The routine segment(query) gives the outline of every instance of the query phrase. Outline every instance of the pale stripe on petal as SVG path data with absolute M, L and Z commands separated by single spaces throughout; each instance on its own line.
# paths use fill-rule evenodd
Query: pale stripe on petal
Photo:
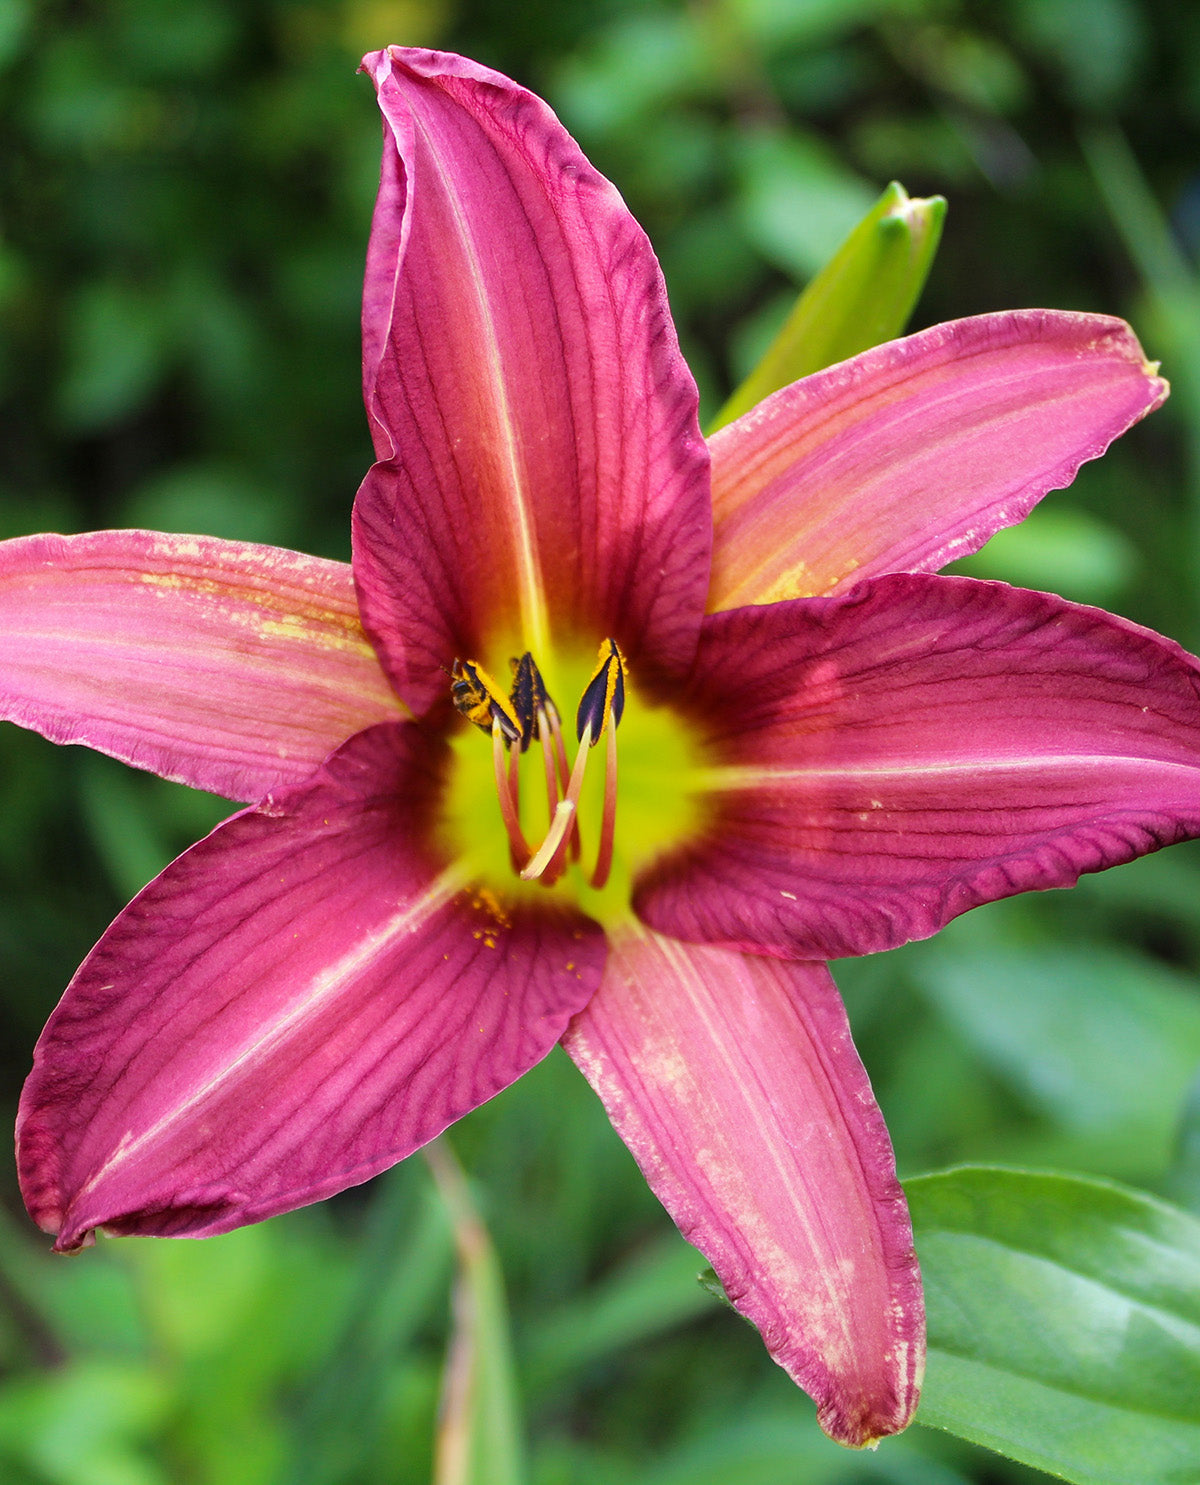
M 176 1127 L 202 1117 L 203 1105 L 217 1096 L 232 1093 L 238 1083 L 251 1079 L 265 1067 L 272 1053 L 284 1046 L 290 1037 L 302 1035 L 306 1024 L 318 1020 L 331 996 L 345 993 L 346 985 L 371 971 L 381 957 L 393 952 L 404 938 L 419 934 L 436 911 L 444 906 L 467 884 L 460 868 L 449 868 L 436 877 L 424 892 L 365 933 L 349 950 L 306 980 L 289 987 L 289 999 L 252 1027 L 245 1042 L 224 1047 L 220 1064 L 203 1075 L 193 1089 L 176 1089 L 167 1111 L 150 1125 L 121 1139 L 110 1158 L 100 1165 L 80 1188 L 74 1200 L 80 1200 L 111 1177 L 122 1166 L 163 1140 Z
M 690 702 L 697 745 L 709 761 L 687 778 L 705 825 L 698 836 L 649 866 L 635 885 L 634 906 L 653 927 L 681 938 L 803 958 L 828 958 L 879 951 L 932 933 L 962 911 L 1017 892 L 1070 885 L 1084 872 L 1103 869 L 1200 832 L 1200 665 L 1172 642 L 1098 610 L 1000 584 L 924 574 L 896 574 L 865 583 L 844 598 L 811 599 L 725 611 L 706 620 Z
M 236 799 L 252 802 L 282 784 L 299 782 L 348 736 L 377 722 L 406 715 L 362 630 L 349 566 L 269 546 L 141 531 L 107 531 L 74 536 L 38 535 L 0 543 L 0 715 L 62 743 L 82 743 L 163 776 Z
M 791 963 L 684 944 L 630 926 L 614 931 L 602 988 L 573 1023 L 563 1043 L 599 1093 L 617 1129 L 682 1232 L 711 1261 L 732 1302 L 758 1327 L 771 1354 L 817 1401 L 822 1426 L 838 1441 L 859 1447 L 907 1425 L 916 1403 L 924 1358 L 923 1307 L 910 1226 L 887 1135 L 828 970 L 819 963 Z
M 698 430 L 696 387 L 680 355 L 660 272 L 649 243 L 610 183 L 595 171 L 544 103 L 499 74 L 449 54 L 393 48 L 366 57 L 385 121 L 383 169 L 364 287 L 365 396 L 379 460 L 360 488 L 354 515 L 354 561 L 364 619 L 400 692 L 419 714 L 445 699 L 444 668 L 457 656 L 478 656 L 496 668 L 527 647 L 545 664 L 550 645 L 588 650 L 611 634 L 643 675 L 683 675 L 692 659 L 706 595 L 712 532 L 707 450 Z
M 1102 316 L 1032 310 L 979 316 L 950 323 L 880 346 L 783 389 L 713 436 L 714 557 L 708 611 L 841 591 L 854 582 L 886 572 L 934 570 L 975 550 L 999 529 L 1022 520 L 1047 491 L 1069 485 L 1082 462 L 1099 456 L 1110 442 L 1165 399 L 1167 388 L 1124 321 Z
M 435 844 L 448 753 L 445 744 L 410 723 L 379 725 L 355 736 L 304 782 L 234 817 L 168 867 L 123 912 L 83 964 L 43 1032 L 19 1110 L 19 1171 L 29 1212 L 65 1251 L 89 1242 L 94 1229 L 168 1236 L 222 1231 L 331 1195 L 399 1160 L 520 1075 L 549 1051 L 599 982 L 605 951 L 601 930 L 571 907 L 550 901 L 512 902 L 498 892 L 468 887 Z

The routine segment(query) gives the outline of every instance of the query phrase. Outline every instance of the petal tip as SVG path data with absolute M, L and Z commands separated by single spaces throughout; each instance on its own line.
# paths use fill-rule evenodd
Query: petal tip
M 378 75 L 388 66 L 388 48 L 366 53 L 362 58 L 357 71 L 371 77 L 374 82 L 378 83 Z
M 1158 408 L 1168 397 L 1171 389 L 1170 382 L 1164 377 L 1159 375 L 1160 361 L 1143 361 L 1142 370 L 1153 390 L 1153 396 L 1149 403 L 1147 411 L 1152 411 Z
M 924 1370 L 924 1346 L 919 1340 L 914 1346 L 904 1342 L 897 1348 L 898 1358 L 916 1348 L 915 1364 L 910 1371 L 902 1359 L 897 1367 L 897 1387 L 887 1396 L 877 1390 L 852 1395 L 840 1388 L 823 1398 L 817 1397 L 817 1418 L 822 1431 L 833 1441 L 847 1448 L 875 1450 L 882 1440 L 904 1431 L 913 1420 L 919 1399 Z

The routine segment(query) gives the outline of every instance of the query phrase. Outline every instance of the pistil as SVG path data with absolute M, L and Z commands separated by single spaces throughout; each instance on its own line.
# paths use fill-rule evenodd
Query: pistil
M 520 874 L 526 880 L 539 880 L 549 871 L 559 867 L 558 856 L 565 853 L 567 832 L 574 822 L 590 749 L 590 723 L 581 741 L 565 797 L 558 803 L 546 837 Z
M 563 739 L 559 715 L 552 702 L 547 717 L 549 734 L 553 747 L 553 752 L 557 774 L 557 790 L 555 794 L 556 802 L 560 791 L 565 796 L 569 786 L 570 771 Z M 581 852 L 581 840 L 577 819 L 569 835 L 569 853 L 572 860 L 577 860 Z M 554 811 L 552 807 L 550 814 L 551 822 Z
M 539 714 L 539 737 L 543 760 L 547 801 L 547 822 L 552 822 L 559 797 L 559 781 L 547 716 L 543 710 Z

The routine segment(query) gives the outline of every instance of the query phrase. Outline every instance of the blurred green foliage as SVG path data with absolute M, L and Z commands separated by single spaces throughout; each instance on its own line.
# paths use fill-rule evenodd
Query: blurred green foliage
M 726 0 L 247 0 L 0 0 L 0 535 L 135 524 L 278 542 L 345 558 L 350 500 L 370 455 L 359 399 L 358 292 L 377 169 L 378 123 L 357 55 L 391 41 L 449 46 L 510 72 L 548 97 L 652 234 L 709 416 L 754 363 L 813 274 L 890 178 L 951 200 L 946 233 L 916 324 L 1028 303 L 1127 313 L 1178 388 L 1167 408 L 963 568 L 1107 604 L 1196 646 L 1200 641 L 1200 179 L 1193 142 L 1200 117 L 1200 10 L 1160 0 Z M 121 1241 L 68 1262 L 46 1256 L 7 1178 L 0 1250 L 0 1479 L 21 1485 L 346 1485 L 428 1481 L 454 1261 L 451 1226 L 419 1161 L 333 1203 L 204 1244 Z M 532 1478 L 539 1485 L 836 1485 L 1024 1481 L 1045 1477 L 920 1427 L 868 1457 L 847 1456 L 819 1436 L 809 1404 L 767 1359 L 755 1335 L 694 1282 L 700 1263 L 674 1233 L 572 1066 L 558 1054 L 455 1133 L 505 1274 Z M 1119 1177 L 1200 1209 L 1200 853 L 1187 847 L 1057 893 L 970 914 L 938 941 L 839 969 L 858 1037 L 907 1174 L 961 1160 L 1022 1161 Z M 12 1108 L 38 1028 L 83 952 L 134 889 L 225 812 L 216 802 L 9 728 L 0 729 L 0 990 L 4 1004 L 3 1100 Z

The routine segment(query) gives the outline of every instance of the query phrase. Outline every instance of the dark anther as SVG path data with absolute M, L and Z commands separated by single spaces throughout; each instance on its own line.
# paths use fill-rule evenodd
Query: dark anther
M 582 740 L 585 730 L 590 728 L 590 740 L 592 747 L 598 741 L 610 716 L 615 727 L 621 721 L 625 697 L 624 680 L 624 658 L 614 639 L 606 639 L 601 645 L 595 669 L 585 689 L 577 711 L 577 737 Z
M 505 740 L 509 744 L 522 740 L 522 727 L 510 702 L 493 678 L 476 662 L 455 660 L 451 674 L 451 689 L 453 704 L 460 714 L 489 735 L 497 723 Z
M 522 752 L 526 751 L 531 740 L 540 739 L 538 716 L 543 709 L 549 718 L 557 717 L 557 710 L 548 695 L 543 678 L 531 655 L 527 650 L 519 659 L 510 659 L 513 675 L 513 682 L 509 695 L 511 706 L 521 728 L 520 746 Z

